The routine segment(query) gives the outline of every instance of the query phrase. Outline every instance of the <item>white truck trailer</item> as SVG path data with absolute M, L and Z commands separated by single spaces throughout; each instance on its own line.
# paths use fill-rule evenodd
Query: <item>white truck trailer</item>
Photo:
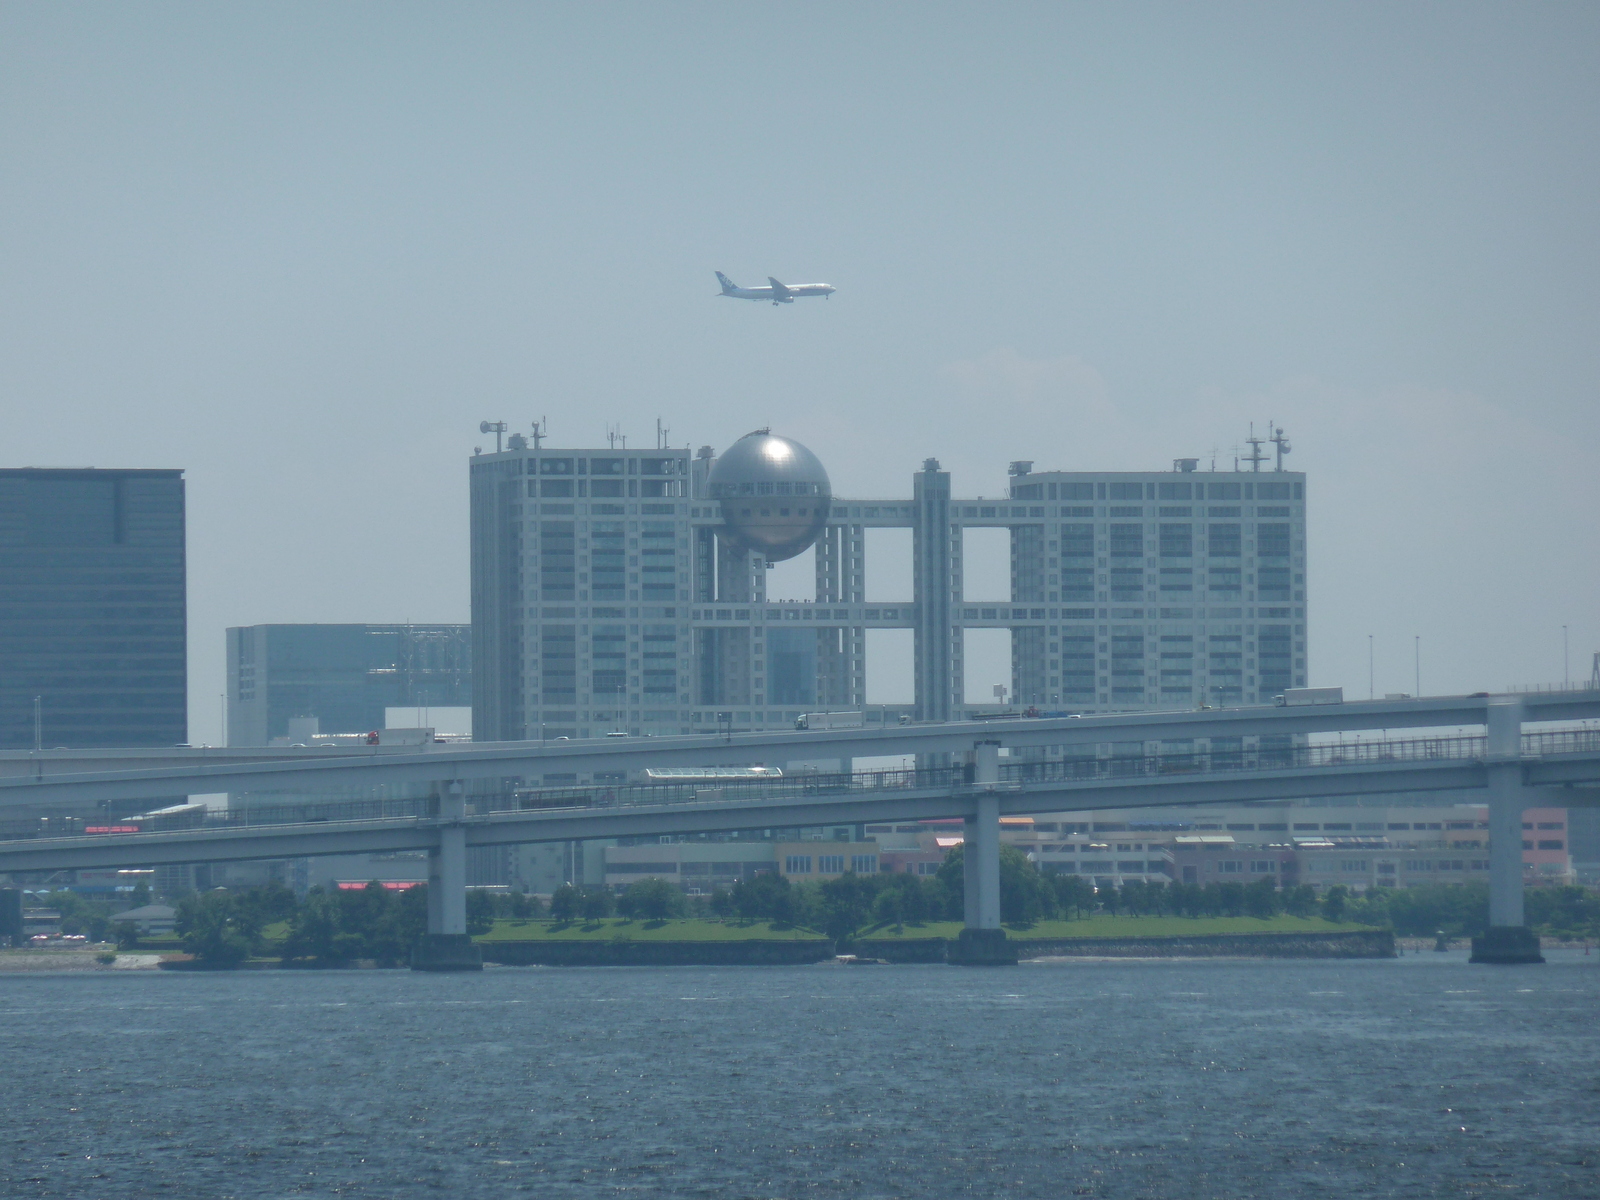
M 1274 697 L 1274 703 L 1281 707 L 1326 705 L 1343 703 L 1342 687 L 1286 689 L 1284 693 Z
M 802 714 L 795 720 L 795 728 L 800 730 L 825 731 L 864 727 L 864 713 L 860 711 L 839 712 L 813 713 Z

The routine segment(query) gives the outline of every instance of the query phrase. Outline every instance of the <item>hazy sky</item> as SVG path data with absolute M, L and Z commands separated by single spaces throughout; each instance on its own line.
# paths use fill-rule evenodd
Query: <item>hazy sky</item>
M 1367 634 L 1377 645 L 1377 691 L 1411 690 L 1413 636 L 1421 634 L 1424 691 L 1477 690 L 1561 678 L 1564 623 L 1576 675 L 1600 646 L 1597 555 L 1600 9 L 1591 4 L 803 5 L 9 4 L 0 7 L 0 464 L 180 467 L 188 471 L 192 740 L 217 741 L 225 626 L 258 622 L 468 620 L 466 468 L 481 419 L 548 420 L 556 445 L 597 445 L 610 421 L 647 446 L 659 415 L 676 443 L 719 446 L 762 424 L 800 438 L 825 460 L 839 494 L 904 494 L 923 457 L 938 456 L 963 494 L 999 494 L 1008 460 L 1032 457 L 1041 469 L 1164 469 L 1175 456 L 1231 457 L 1251 421 L 1286 425 L 1310 485 L 1311 682 L 1367 691 Z M 741 281 L 826 279 L 839 294 L 782 308 L 716 299 L 715 268 Z

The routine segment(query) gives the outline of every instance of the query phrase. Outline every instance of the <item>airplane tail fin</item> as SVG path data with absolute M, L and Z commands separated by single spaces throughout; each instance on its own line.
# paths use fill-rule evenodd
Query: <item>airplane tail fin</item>
M 715 273 L 718 280 L 724 293 L 730 292 L 736 289 L 737 285 L 721 272 L 717 270 Z

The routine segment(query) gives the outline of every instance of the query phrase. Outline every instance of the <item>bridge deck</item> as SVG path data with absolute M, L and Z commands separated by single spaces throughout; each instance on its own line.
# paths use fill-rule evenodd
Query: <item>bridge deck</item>
M 194 827 L 169 831 L 81 836 L 37 836 L 0 842 L 0 872 L 292 857 L 421 849 L 436 843 L 442 824 L 464 823 L 468 844 L 483 845 L 972 816 L 979 795 L 998 791 L 1003 815 L 1382 793 L 1483 788 L 1487 779 L 1483 737 L 1430 738 L 1260 750 L 1010 763 L 998 785 L 974 786 L 961 769 L 786 777 L 712 788 L 683 785 L 537 790 L 514 793 L 459 822 L 442 821 L 427 800 L 287 805 L 220 812 Z M 1526 782 L 1532 786 L 1594 783 L 1600 779 L 1600 731 L 1525 734 L 1522 761 Z

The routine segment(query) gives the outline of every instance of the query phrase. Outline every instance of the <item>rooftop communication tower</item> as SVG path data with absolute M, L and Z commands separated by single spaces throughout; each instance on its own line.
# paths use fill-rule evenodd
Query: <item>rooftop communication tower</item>
M 1251 448 L 1251 452 L 1243 457 L 1245 461 L 1251 464 L 1251 471 L 1260 472 L 1260 464 L 1267 458 L 1262 452 L 1261 447 L 1267 439 L 1260 438 L 1253 434 L 1253 421 L 1250 425 L 1250 435 L 1245 439 Z
M 1276 427 L 1269 421 L 1269 439 L 1276 448 L 1276 461 L 1275 470 L 1281 472 L 1283 468 L 1283 457 L 1290 452 L 1292 448 L 1286 433 L 1281 427 Z
M 503 435 L 507 432 L 508 426 L 505 421 L 481 421 L 480 426 L 480 433 L 494 433 L 496 437 L 496 453 L 500 453 L 503 448 Z

